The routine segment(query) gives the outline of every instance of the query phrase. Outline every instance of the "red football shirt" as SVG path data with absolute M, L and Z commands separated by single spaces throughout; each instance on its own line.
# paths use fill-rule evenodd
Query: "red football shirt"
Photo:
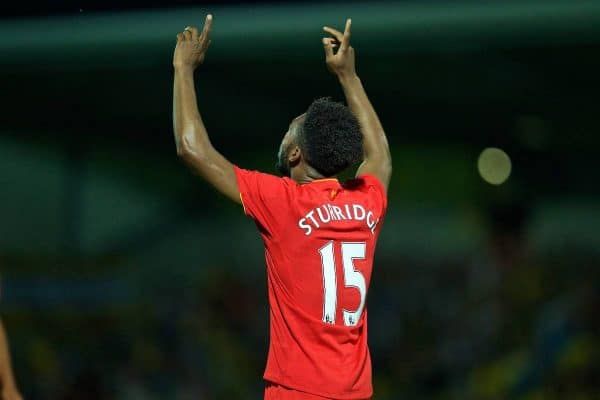
M 337 179 L 324 179 L 301 185 L 292 180 L 236 167 L 235 171 L 245 213 L 254 219 L 265 245 L 270 311 L 270 345 L 264 379 L 283 386 L 321 396 L 339 399 L 357 399 L 370 397 L 372 393 L 371 363 L 367 342 L 367 322 L 366 301 L 376 244 L 387 205 L 385 190 L 377 178 L 366 174 L 341 184 Z

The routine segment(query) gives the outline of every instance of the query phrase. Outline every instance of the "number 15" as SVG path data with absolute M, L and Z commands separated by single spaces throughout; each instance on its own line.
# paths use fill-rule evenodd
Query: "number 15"
M 353 259 L 365 259 L 366 247 L 366 243 L 342 242 L 341 245 L 342 263 L 344 271 L 344 281 L 345 287 L 353 287 L 359 290 L 360 294 L 360 304 L 357 310 L 353 311 L 343 309 L 344 326 L 354 326 L 358 323 L 364 307 L 366 294 L 366 284 L 365 279 L 361 272 L 355 270 L 353 263 Z M 334 251 L 334 242 L 332 240 L 318 250 L 321 256 L 322 265 L 324 294 L 323 315 L 323 322 L 331 324 L 335 324 L 335 318 L 337 302 L 337 290 L 336 269 Z

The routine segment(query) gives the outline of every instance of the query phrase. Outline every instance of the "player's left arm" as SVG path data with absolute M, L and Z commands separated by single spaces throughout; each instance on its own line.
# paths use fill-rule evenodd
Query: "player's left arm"
M 354 50 L 350 43 L 351 20 L 347 19 L 344 33 L 329 27 L 323 29 L 333 37 L 323 38 L 327 66 L 338 78 L 344 92 L 349 108 L 358 120 L 363 138 L 363 161 L 359 167 L 356 175 L 369 174 L 376 176 L 387 192 L 392 172 L 392 160 L 387 137 L 377 114 L 366 93 L 361 81 L 356 72 Z M 334 52 L 334 48 L 339 46 L 338 52 Z
M 13 374 L 12 369 L 9 350 L 8 346 L 8 342 L 4 328 L 0 320 L 0 382 L 1 394 L 0 399 L 5 400 L 23 400 L 17 388 Z
M 233 164 L 217 151 L 212 145 L 198 109 L 194 83 L 194 71 L 204 60 L 206 52 L 210 44 L 209 36 L 212 22 L 212 16 L 208 15 L 201 33 L 194 27 L 189 27 L 177 35 L 177 43 L 173 57 L 174 75 L 173 123 L 177 153 L 193 170 L 227 197 L 237 203 L 241 203 L 240 194 Z

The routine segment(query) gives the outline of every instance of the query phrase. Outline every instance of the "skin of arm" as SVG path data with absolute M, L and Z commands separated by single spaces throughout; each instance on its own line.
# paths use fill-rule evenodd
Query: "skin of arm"
M 206 52 L 210 43 L 209 37 L 212 21 L 212 16 L 208 14 L 201 34 L 195 27 L 189 27 L 177 35 L 177 42 L 173 59 L 174 73 L 173 124 L 177 153 L 194 171 L 227 197 L 237 203 L 241 203 L 240 196 L 233 164 L 220 154 L 212 145 L 198 109 L 194 83 L 194 71 L 204 60 Z
M 18 392 L 12 370 L 10 358 L 10 354 L 8 346 L 8 342 L 4 327 L 0 320 L 0 374 L 1 400 L 22 400 L 22 398 Z
M 351 20 L 347 19 L 344 34 L 330 27 L 324 27 L 325 31 L 332 35 L 332 37 L 322 39 L 326 55 L 326 62 L 329 69 L 337 76 L 345 95 L 348 106 L 357 119 L 359 123 L 363 137 L 363 161 L 357 172 L 357 176 L 363 174 L 371 174 L 379 178 L 387 192 L 392 172 L 392 161 L 387 139 L 380 121 L 369 99 L 355 70 L 355 63 L 354 50 L 350 45 L 350 36 Z M 339 49 L 335 55 L 333 49 L 339 45 Z

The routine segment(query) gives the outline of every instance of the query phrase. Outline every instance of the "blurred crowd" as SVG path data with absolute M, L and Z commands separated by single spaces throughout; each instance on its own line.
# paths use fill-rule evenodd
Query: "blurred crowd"
M 413 259 L 394 259 L 378 254 L 368 299 L 369 319 L 369 340 L 374 368 L 375 399 L 597 399 L 600 349 L 597 339 L 599 325 L 598 262 L 594 255 L 569 248 L 551 255 L 537 254 L 527 245 L 527 212 L 517 206 L 490 211 L 486 241 L 477 254 L 441 263 L 429 263 Z M 146 289 L 142 301 L 124 302 L 118 306 L 80 309 L 75 305 L 52 309 L 10 308 L 4 316 L 11 337 L 17 378 L 25 398 L 51 400 L 260 399 L 264 385 L 261 379 L 268 347 L 268 314 L 265 275 L 257 274 L 255 278 L 241 277 L 226 266 L 213 266 L 202 280 L 184 287 L 170 287 L 167 283 Z

